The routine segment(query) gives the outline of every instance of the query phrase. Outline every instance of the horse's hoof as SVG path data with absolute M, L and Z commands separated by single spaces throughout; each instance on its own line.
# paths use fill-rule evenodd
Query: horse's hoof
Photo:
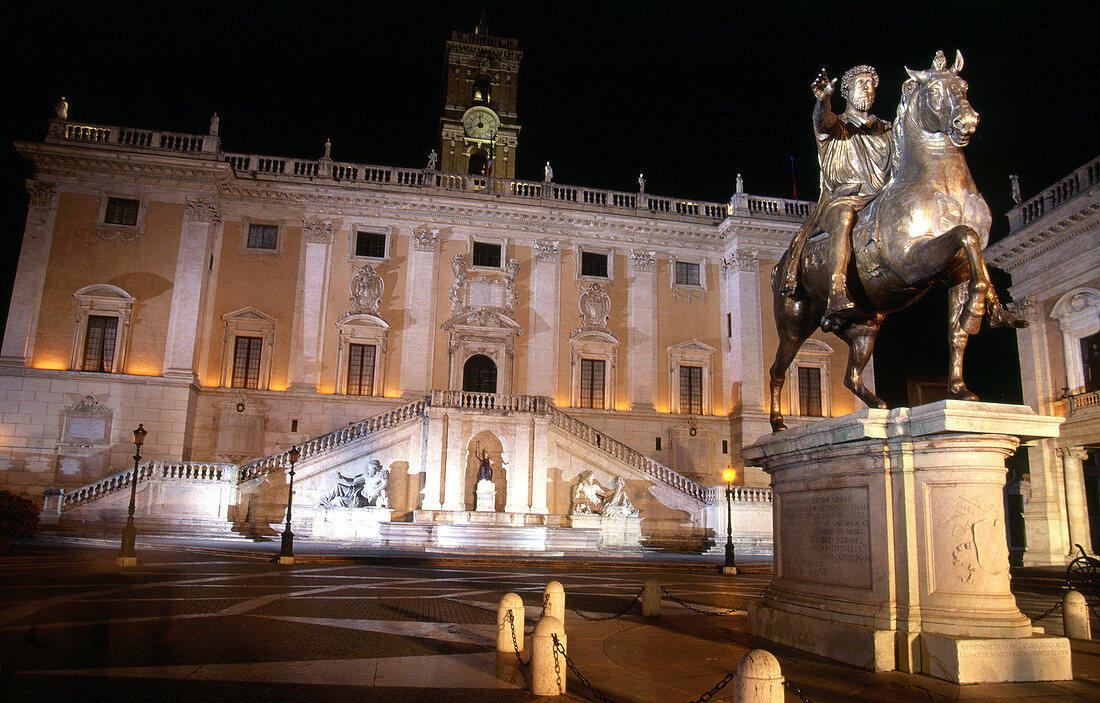
M 994 327 L 1003 327 L 1024 328 L 1029 325 L 1028 321 L 1018 317 L 1008 310 L 999 305 L 991 309 L 988 316 L 989 324 Z
M 973 393 L 967 388 L 964 386 L 960 386 L 957 388 L 950 389 L 950 394 L 953 399 L 967 401 L 977 401 L 979 400 L 978 396 Z
M 771 418 L 771 427 L 773 432 L 777 432 L 782 431 L 788 429 L 782 417 L 777 418 Z

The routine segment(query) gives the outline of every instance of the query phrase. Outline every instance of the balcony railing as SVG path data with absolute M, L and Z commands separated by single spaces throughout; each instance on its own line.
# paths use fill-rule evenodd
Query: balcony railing
M 412 169 L 318 159 L 301 159 L 277 156 L 220 152 L 219 137 L 211 135 L 198 135 L 52 120 L 47 141 L 118 147 L 224 160 L 238 177 L 295 182 L 324 180 L 347 185 L 361 184 L 422 192 L 477 194 L 544 204 L 562 203 L 577 208 L 620 214 L 718 223 L 732 215 L 787 221 L 802 221 L 814 207 L 812 202 L 738 194 L 728 202 L 701 201 L 636 192 L 615 191 L 548 182 L 444 172 L 428 169 Z
M 1011 234 L 1037 220 L 1075 198 L 1080 194 L 1100 182 L 1100 157 L 1097 157 L 1033 198 L 1010 210 L 1008 214 Z
M 1078 409 L 1094 407 L 1100 407 L 1100 391 L 1089 392 L 1067 397 L 1067 412 L 1071 414 Z

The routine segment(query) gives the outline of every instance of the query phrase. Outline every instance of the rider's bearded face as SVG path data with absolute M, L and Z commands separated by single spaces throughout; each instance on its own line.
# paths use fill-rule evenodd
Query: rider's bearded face
M 861 74 L 854 77 L 851 81 L 848 101 L 854 109 L 861 111 L 865 111 L 869 110 L 875 99 L 875 90 L 873 77 L 869 74 Z

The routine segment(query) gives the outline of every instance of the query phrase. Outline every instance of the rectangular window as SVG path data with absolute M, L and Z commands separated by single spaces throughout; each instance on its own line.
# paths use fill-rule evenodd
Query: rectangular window
M 601 360 L 581 359 L 581 374 L 580 407 L 585 408 L 604 409 L 605 361 Z
M 675 261 L 675 282 L 678 285 L 691 286 L 701 286 L 700 271 L 700 265 L 695 263 Z
M 581 252 L 581 275 L 595 277 L 608 278 L 608 255 L 604 253 Z
M 373 389 L 376 349 L 375 345 L 350 344 L 348 351 L 348 361 L 346 395 L 373 395 Z
M 1092 392 L 1100 389 L 1100 332 L 1080 340 L 1084 377 L 1084 392 Z
M 815 367 L 800 367 L 798 369 L 798 381 L 800 414 L 804 416 L 822 417 L 821 370 Z
M 729 452 L 729 441 L 724 439 L 723 441 L 722 439 L 722 453 L 724 454 L 728 454 Z
M 732 317 L 731 313 L 726 313 L 727 329 L 727 337 L 732 339 Z
M 131 199 L 110 197 L 108 198 L 104 220 L 105 224 L 113 224 L 131 226 L 137 226 L 140 201 L 135 199 Z
M 660 451 L 662 450 L 662 446 L 661 437 L 655 437 L 655 451 Z
M 358 231 L 356 235 L 355 256 L 360 257 L 384 258 L 386 251 L 386 235 L 382 233 L 363 231 Z
M 680 366 L 680 412 L 690 414 L 702 414 L 703 408 L 702 367 L 690 366 Z
M 250 224 L 249 229 L 247 243 L 248 248 L 254 249 L 277 250 L 278 225 Z
M 476 266 L 494 268 L 501 268 L 502 253 L 500 244 L 487 243 L 474 241 L 472 247 L 472 265 Z
M 88 371 L 112 373 L 117 334 L 118 318 L 107 316 L 97 316 L 93 315 L 88 317 L 83 359 L 82 370 Z
M 231 384 L 232 388 L 242 388 L 257 389 L 259 385 L 261 351 L 263 338 L 257 337 L 249 337 L 239 336 L 235 338 L 234 359 Z

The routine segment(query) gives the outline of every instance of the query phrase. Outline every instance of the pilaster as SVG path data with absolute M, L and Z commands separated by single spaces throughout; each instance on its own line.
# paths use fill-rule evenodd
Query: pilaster
M 439 229 L 420 227 L 412 232 L 407 262 L 404 318 L 405 322 L 402 331 L 402 347 L 400 381 L 400 390 L 404 396 L 427 393 L 432 385 L 432 371 L 434 360 L 434 322 L 436 311 L 438 274 L 436 265 Z
M 26 366 L 32 358 L 38 318 L 45 278 L 45 270 L 49 255 L 58 205 L 56 185 L 49 182 L 27 180 L 26 185 L 29 197 L 29 203 L 18 267 L 16 271 L 0 356 L 0 365 Z
M 540 240 L 535 244 L 534 262 L 531 269 L 531 287 L 528 350 L 527 393 L 534 395 L 543 395 L 558 399 L 558 334 L 560 302 L 560 255 L 558 241 Z
M 166 339 L 163 376 L 195 380 L 196 347 L 201 337 L 201 318 L 206 292 L 207 264 L 212 248 L 215 230 L 221 222 L 220 214 L 212 201 L 188 199 L 185 204 L 185 216 L 177 255 Z
M 515 420 L 513 442 L 514 448 L 511 465 L 508 469 L 507 492 L 505 512 L 514 513 L 528 513 L 528 500 L 530 476 L 530 471 L 532 463 L 534 428 L 533 419 L 517 416 Z
M 533 418 L 533 459 L 531 467 L 531 513 L 549 514 L 547 499 L 548 467 L 551 461 L 549 435 L 549 417 L 537 417 Z
M 628 345 L 627 356 L 628 400 L 632 411 L 654 410 L 654 393 L 657 364 L 657 312 L 654 268 L 655 264 L 655 253 L 651 251 L 633 250 L 631 254 L 631 282 L 628 293 Z M 614 398 L 610 398 L 612 404 L 614 408 Z
M 765 383 L 768 376 L 763 357 L 763 321 L 761 308 L 759 259 L 756 251 L 736 250 L 727 255 L 720 264 L 724 275 L 723 296 L 723 307 L 729 315 L 729 329 L 728 376 L 733 389 L 740 388 L 740 398 L 732 397 L 729 408 L 740 407 L 742 412 L 765 413 L 767 409 Z
M 448 418 L 447 429 L 444 439 L 446 443 L 446 455 L 443 467 L 444 475 L 444 496 L 443 509 L 458 511 L 466 509 L 464 491 L 465 490 L 464 473 L 466 457 L 462 449 L 463 422 L 461 416 Z
M 333 223 L 327 220 L 304 220 L 302 251 L 298 280 L 298 311 L 292 343 L 293 351 L 290 366 L 290 390 L 316 391 L 320 380 L 325 305 L 329 280 Z

